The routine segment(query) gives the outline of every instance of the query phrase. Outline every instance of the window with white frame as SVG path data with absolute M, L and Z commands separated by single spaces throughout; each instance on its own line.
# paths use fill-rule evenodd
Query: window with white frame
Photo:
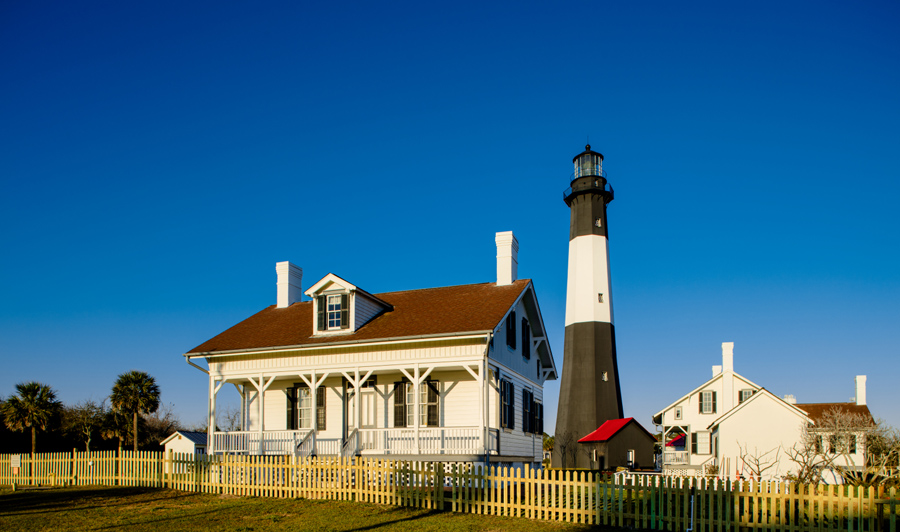
M 414 427 L 416 422 L 415 413 L 416 391 L 412 383 L 405 381 L 395 383 L 394 402 L 394 427 Z M 426 427 L 440 426 L 439 407 L 440 400 L 439 381 L 433 380 L 428 380 L 420 384 L 418 391 L 419 397 L 419 426 Z
M 295 401 L 297 413 L 297 422 L 296 426 L 291 428 L 308 429 L 312 428 L 313 413 L 312 406 L 312 398 L 309 387 L 303 386 L 294 388 L 294 393 L 297 395 Z M 326 396 L 324 387 L 317 388 L 316 407 L 316 413 L 315 417 L 317 430 L 325 430 L 326 410 Z
M 756 390 L 750 389 L 742 389 L 739 393 L 739 404 L 743 402 L 751 397 L 755 391 Z
M 710 440 L 710 432 L 694 432 L 692 435 L 692 439 L 691 450 L 693 454 L 707 455 L 711 453 Z
M 676 406 L 674 409 L 674 419 L 677 420 L 681 420 L 683 417 L 683 411 L 681 406 Z
M 701 391 L 699 397 L 699 413 L 704 414 L 712 414 L 716 413 L 716 391 Z
M 341 312 L 342 308 L 341 303 L 341 295 L 329 295 L 327 298 L 327 311 L 328 329 L 339 329 L 341 326 Z

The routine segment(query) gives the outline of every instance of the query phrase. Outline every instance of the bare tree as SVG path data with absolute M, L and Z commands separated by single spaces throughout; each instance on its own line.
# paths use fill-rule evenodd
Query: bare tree
M 160 405 L 157 411 L 151 414 L 144 416 L 141 421 L 142 447 L 147 448 L 152 448 L 181 427 L 180 421 L 174 410 L 174 405 L 170 403 L 165 403 Z
M 93 437 L 101 430 L 107 409 L 105 402 L 98 403 L 91 399 L 82 401 L 71 407 L 64 407 L 63 416 L 64 429 L 84 443 L 86 452 L 90 452 L 90 447 Z
M 577 443 L 573 433 L 569 432 L 568 432 L 554 436 L 554 452 L 558 452 L 560 459 L 560 464 L 562 468 L 567 468 L 567 458 L 569 453 L 572 453 L 574 462 L 575 453 L 577 449 L 572 450 L 572 448 L 577 446 Z
M 832 407 L 823 414 L 815 425 L 803 426 L 800 441 L 791 448 L 785 450 L 787 457 L 798 466 L 798 470 L 787 477 L 802 483 L 822 483 L 824 473 L 831 469 L 844 477 L 856 469 L 852 455 L 866 452 L 867 442 L 877 427 L 871 418 L 837 407 Z
M 749 473 L 750 477 L 756 480 L 762 480 L 763 475 L 774 467 L 776 469 L 771 474 L 776 474 L 779 461 L 780 446 L 761 453 L 755 446 L 752 453 L 749 451 L 749 445 L 743 446 L 738 442 L 740 453 L 740 459 Z
M 216 416 L 216 424 L 218 430 L 227 431 L 237 431 L 241 429 L 241 413 L 239 408 L 234 405 L 229 405 L 221 409 L 217 409 Z

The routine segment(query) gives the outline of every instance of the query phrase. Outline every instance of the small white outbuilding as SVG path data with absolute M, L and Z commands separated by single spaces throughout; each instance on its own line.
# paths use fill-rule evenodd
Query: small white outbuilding
M 170 450 L 176 453 L 206 454 L 207 446 L 207 433 L 203 432 L 187 431 L 179 430 L 172 434 L 160 443 L 164 448 L 167 455 Z

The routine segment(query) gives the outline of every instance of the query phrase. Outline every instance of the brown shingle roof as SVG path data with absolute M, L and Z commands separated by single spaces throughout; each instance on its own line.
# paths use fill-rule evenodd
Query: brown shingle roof
M 824 416 L 829 410 L 836 409 L 840 410 L 852 415 L 858 415 L 863 417 L 874 425 L 874 419 L 866 405 L 858 405 L 854 403 L 810 403 L 808 404 L 795 404 L 796 407 L 806 412 L 814 423 L 820 424 Z
M 273 305 L 244 320 L 211 339 L 190 350 L 188 354 L 316 344 L 345 341 L 373 340 L 402 337 L 459 333 L 490 330 L 495 328 L 531 280 L 521 279 L 509 285 L 498 286 L 494 283 L 487 283 L 373 294 L 391 305 L 393 309 L 374 318 L 352 334 L 313 337 L 313 302 L 299 302 L 280 309 Z

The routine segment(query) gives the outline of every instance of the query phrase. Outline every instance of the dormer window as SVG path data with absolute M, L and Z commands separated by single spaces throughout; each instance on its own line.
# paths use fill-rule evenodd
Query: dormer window
M 318 331 L 337 331 L 349 328 L 349 294 L 330 294 L 317 297 L 318 327 Z
M 342 301 L 341 303 L 342 296 L 338 295 L 329 295 L 327 298 L 327 311 L 328 329 L 340 329 L 342 325 L 341 314 L 342 308 Z

